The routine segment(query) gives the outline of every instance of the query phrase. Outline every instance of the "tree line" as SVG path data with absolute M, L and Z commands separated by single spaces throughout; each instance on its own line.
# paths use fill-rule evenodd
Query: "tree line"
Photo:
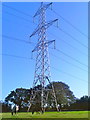
M 84 96 L 79 99 L 75 97 L 73 93 L 70 89 L 68 85 L 62 82 L 52 82 L 52 84 L 53 84 L 57 99 L 58 104 L 59 104 L 62 111 L 69 110 L 90 110 L 90 97 L 86 96 Z M 4 102 L 0 102 L 0 104 L 2 107 L 2 112 L 10 112 L 11 110 L 11 105 L 14 104 L 18 105 L 19 107 L 19 111 L 22 112 L 26 112 L 28 108 L 30 100 L 31 93 L 33 89 L 36 91 L 41 90 L 41 86 L 39 85 L 29 89 L 23 88 L 17 88 L 9 93 L 5 99 L 5 101 Z M 48 98 L 47 104 L 46 111 L 54 111 L 56 110 L 55 105 L 55 104 L 51 99 L 52 96 L 51 93 L 49 93 Z M 38 92 L 38 98 L 35 98 L 39 100 L 38 101 L 36 105 L 36 107 L 34 106 L 32 106 L 30 110 L 33 111 L 31 110 L 35 107 L 35 109 L 39 109 L 40 105 L 40 92 Z M 48 84 L 46 87 L 46 89 L 51 89 L 51 84 Z

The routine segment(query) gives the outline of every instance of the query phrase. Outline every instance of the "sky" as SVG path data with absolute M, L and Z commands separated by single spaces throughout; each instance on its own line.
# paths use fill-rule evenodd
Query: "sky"
M 51 20 L 58 19 L 58 26 L 57 28 L 57 23 L 55 23 L 47 29 L 47 39 L 50 40 L 55 40 L 56 42 L 56 49 L 51 49 L 53 48 L 53 44 L 49 46 L 50 61 L 51 73 L 51 81 L 58 81 L 66 83 L 70 88 L 71 91 L 73 91 L 74 95 L 78 98 L 88 94 L 88 61 L 88 28 L 88 4 L 87 2 L 81 3 L 83 2 L 59 2 L 57 3 L 53 2 L 52 9 L 52 11 L 50 8 L 46 10 L 46 20 L 49 21 Z M 38 22 L 38 15 L 34 20 L 34 24 L 33 21 L 33 17 L 32 17 L 38 9 L 40 5 L 40 2 L 12 2 L 4 2 L 2 5 L 2 55 L 2 98 L 0 98 L 0 99 L 4 100 L 7 95 L 13 90 L 17 88 L 28 88 L 32 87 L 34 78 L 35 65 L 35 61 L 36 53 L 33 54 L 33 59 L 28 59 L 31 58 L 31 52 L 35 46 L 37 42 L 38 36 L 36 35 L 31 38 L 29 38 L 29 37 L 37 26 Z M 21 41 L 24 40 L 25 42 Z

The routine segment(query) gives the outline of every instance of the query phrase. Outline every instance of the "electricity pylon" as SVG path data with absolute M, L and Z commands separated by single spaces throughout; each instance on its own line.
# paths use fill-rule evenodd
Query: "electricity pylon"
M 41 108 L 44 113 L 44 110 L 46 109 L 44 109 L 47 102 L 49 90 L 45 88 L 45 86 L 47 82 L 48 81 L 51 85 L 52 94 L 56 107 L 57 111 L 59 111 L 58 108 L 57 100 L 56 97 L 53 84 L 52 85 L 50 78 L 51 80 L 50 69 L 49 56 L 48 49 L 48 45 L 49 45 L 54 42 L 55 44 L 55 40 L 48 41 L 46 37 L 46 31 L 48 27 L 52 25 L 52 24 L 58 20 L 58 19 L 53 20 L 48 22 L 46 22 L 45 13 L 47 8 L 52 5 L 52 3 L 46 4 L 45 4 L 42 2 L 40 7 L 34 16 L 34 17 L 39 16 L 39 23 L 37 27 L 33 33 L 32 33 L 30 37 L 34 36 L 34 35 L 38 34 L 38 42 L 36 46 L 32 51 L 33 52 L 37 51 L 36 63 L 35 70 L 34 80 L 33 84 L 33 88 L 39 83 L 41 86 L 41 93 L 40 91 L 41 97 Z M 28 112 L 30 108 L 33 103 L 35 104 L 35 100 L 36 100 L 35 98 L 37 93 L 36 89 L 35 92 L 33 89 L 32 94 L 30 98 L 30 104 L 28 110 Z

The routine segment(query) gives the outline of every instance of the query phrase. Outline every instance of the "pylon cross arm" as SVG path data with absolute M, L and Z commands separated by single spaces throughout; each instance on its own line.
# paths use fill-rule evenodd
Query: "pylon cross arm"
M 45 27 L 45 29 L 46 29 L 51 26 L 54 22 L 58 21 L 58 19 L 57 19 L 50 21 L 46 23 L 39 28 L 38 26 L 35 30 L 30 36 L 31 37 L 38 33 L 41 29 Z
M 44 45 L 49 45 L 54 42 L 55 44 L 55 40 L 50 40 L 52 41 L 45 42 Z M 40 46 L 38 43 L 37 46 L 31 51 L 33 52 L 39 50 L 37 49 L 42 49 L 38 46 Z
M 40 8 L 38 10 L 33 17 L 35 17 L 41 13 L 42 11 L 42 4 L 44 3 L 42 3 Z M 51 3 L 44 5 L 43 4 L 43 9 L 47 10 L 46 9 L 51 5 L 52 5 L 52 1 Z

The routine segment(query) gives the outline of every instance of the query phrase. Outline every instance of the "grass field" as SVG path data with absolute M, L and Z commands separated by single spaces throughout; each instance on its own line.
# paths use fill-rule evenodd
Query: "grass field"
M 28 112 L 17 113 L 17 114 L 12 116 L 11 113 L 4 113 L 0 114 L 0 117 L 1 115 L 3 119 L 2 120 L 6 119 L 4 120 L 10 120 L 12 117 L 14 119 L 19 118 L 17 119 L 21 120 L 21 118 L 26 118 L 24 119 L 28 118 L 32 118 L 30 119 L 34 118 L 39 119 L 37 118 L 44 120 L 45 119 L 49 120 L 47 119 L 51 119 L 54 118 L 56 120 L 58 117 L 60 119 L 61 117 L 61 120 L 63 120 L 67 118 L 69 120 L 74 120 L 71 118 L 75 118 L 76 120 L 80 120 L 80 118 L 83 118 L 83 120 L 87 120 L 88 116 L 88 111 L 68 111 L 70 112 L 66 111 L 68 112 L 45 112 L 44 114 L 40 114 L 36 113 L 32 115 L 31 112 L 27 113 Z

